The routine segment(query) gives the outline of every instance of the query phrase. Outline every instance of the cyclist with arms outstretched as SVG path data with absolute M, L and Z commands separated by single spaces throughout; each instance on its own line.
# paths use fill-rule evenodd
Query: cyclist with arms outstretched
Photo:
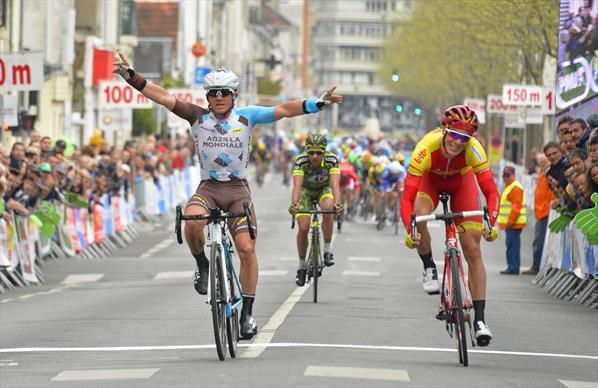
M 159 85 L 147 81 L 128 64 L 121 53 L 113 66 L 113 72 L 119 74 L 132 86 L 149 99 L 164 106 L 178 116 L 189 121 L 200 163 L 201 181 L 197 189 L 185 208 L 185 216 L 208 213 L 208 209 L 218 207 L 228 212 L 243 212 L 243 202 L 249 203 L 257 235 L 255 214 L 247 179 L 247 170 L 253 125 L 273 122 L 285 117 L 291 117 L 317 112 L 331 103 L 340 103 L 343 97 L 333 94 L 333 87 L 318 98 L 290 101 L 272 107 L 256 106 L 236 108 L 235 103 L 238 97 L 239 79 L 234 72 L 224 69 L 218 69 L 206 75 L 204 82 L 208 103 L 208 109 L 179 100 Z M 240 279 L 243 290 L 243 300 L 240 323 L 242 339 L 251 339 L 257 332 L 257 325 L 252 314 L 258 276 L 258 265 L 255 249 L 255 240 L 250 239 L 246 218 L 229 219 L 228 225 L 240 258 Z M 204 252 L 205 235 L 203 231 L 206 221 L 185 222 L 185 238 L 197 265 L 194 283 L 195 290 L 202 295 L 207 293 L 209 264 Z
M 303 287 L 306 281 L 307 269 L 306 257 L 308 242 L 308 236 L 310 224 L 310 212 L 314 200 L 318 202 L 322 211 L 329 211 L 336 210 L 337 214 L 341 214 L 343 210 L 341 202 L 339 159 L 335 154 L 326 151 L 327 141 L 326 136 L 314 133 L 309 135 L 306 140 L 306 151 L 297 156 L 293 172 L 293 179 L 292 202 L 289 210 L 292 215 L 296 216 L 298 225 L 297 244 L 299 259 L 299 264 L 296 276 L 296 284 Z M 324 239 L 324 264 L 328 267 L 334 265 L 334 259 L 331 250 L 331 244 L 333 232 L 333 215 L 327 214 L 323 216 L 322 228 Z
M 401 203 L 401 216 L 408 233 L 405 243 L 410 248 L 416 248 L 424 266 L 423 287 L 428 294 L 439 293 L 439 284 L 436 268 L 432 256 L 430 235 L 425 223 L 418 224 L 415 242 L 411 236 L 411 214 L 426 215 L 431 213 L 436 209 L 439 200 L 438 196 L 441 191 L 449 192 L 451 201 L 450 205 L 453 212 L 469 211 L 478 209 L 478 193 L 476 179 L 486 199 L 490 215 L 490 222 L 494 226 L 498 214 L 498 193 L 486 155 L 481 145 L 473 135 L 477 132 L 479 123 L 476 113 L 467 106 L 458 105 L 447 109 L 442 120 L 442 128 L 431 131 L 422 138 L 416 146 L 411 157 Z M 465 232 L 460 234 L 460 240 L 464 256 L 468 264 L 469 281 L 475 313 L 474 325 L 476 342 L 481 346 L 487 346 L 493 337 L 485 322 L 486 273 L 481 254 L 480 241 L 483 234 L 483 228 L 481 217 L 469 217 L 455 220 Z M 496 238 L 496 230 L 493 226 L 492 233 L 483 236 L 490 242 Z

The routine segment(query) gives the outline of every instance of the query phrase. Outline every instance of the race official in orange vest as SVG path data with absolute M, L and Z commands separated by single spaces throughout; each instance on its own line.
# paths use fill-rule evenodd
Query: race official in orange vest
M 505 186 L 500 198 L 500 207 L 498 219 L 499 227 L 506 231 L 506 247 L 507 269 L 500 272 L 502 274 L 507 274 L 518 275 L 520 271 L 521 230 L 526 226 L 527 217 L 526 219 L 525 197 L 523 188 L 520 182 L 517 181 L 514 167 L 508 166 L 504 168 L 502 176 Z

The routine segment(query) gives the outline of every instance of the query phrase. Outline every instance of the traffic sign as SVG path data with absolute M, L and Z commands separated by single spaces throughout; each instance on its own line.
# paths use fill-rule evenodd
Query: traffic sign
M 206 75 L 212 71 L 212 68 L 210 67 L 196 66 L 195 71 L 194 84 L 197 86 L 202 86 L 204 83 L 204 79 Z
M 543 91 L 540 86 L 532 85 L 503 84 L 503 96 L 502 94 L 503 103 L 508 105 L 531 106 L 542 106 Z

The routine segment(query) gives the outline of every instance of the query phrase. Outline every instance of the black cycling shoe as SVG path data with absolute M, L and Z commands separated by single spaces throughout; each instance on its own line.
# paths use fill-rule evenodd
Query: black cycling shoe
M 334 265 L 334 258 L 332 253 L 330 252 L 325 252 L 324 255 L 324 262 L 325 266 L 329 267 Z
M 249 340 L 253 338 L 258 332 L 257 324 L 255 320 L 251 315 L 247 314 L 245 317 L 241 317 L 240 328 L 240 335 L 241 339 L 245 340 Z
M 209 267 L 205 267 L 200 269 L 195 272 L 194 283 L 194 287 L 197 292 L 201 295 L 206 295 L 207 293 L 209 273 Z
M 297 286 L 301 287 L 305 285 L 306 279 L 307 271 L 305 268 L 301 268 L 297 270 L 296 278 L 295 281 Z

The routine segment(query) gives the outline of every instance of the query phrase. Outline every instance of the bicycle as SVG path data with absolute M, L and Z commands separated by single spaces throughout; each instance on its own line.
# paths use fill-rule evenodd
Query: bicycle
M 456 212 L 458 213 L 448 212 L 449 193 L 441 192 L 439 198 L 443 206 L 443 213 L 418 216 L 413 213 L 411 217 L 412 238 L 417 235 L 416 229 L 417 223 L 435 220 L 445 221 L 445 231 L 446 235 L 444 257 L 445 257 L 440 302 L 440 311 L 436 318 L 440 320 L 445 320 L 446 329 L 452 339 L 454 332 L 458 346 L 459 361 L 464 367 L 468 366 L 467 342 L 465 326 L 466 321 L 469 329 L 472 347 L 475 347 L 474 335 L 471 317 L 469 311 L 472 307 L 472 301 L 470 293 L 465 281 L 462 257 L 458 247 L 457 238 L 458 230 L 454 220 L 458 218 L 483 216 L 486 225 L 485 229 L 488 234 L 491 230 L 491 226 L 487 206 L 483 210 Z
M 321 248 L 320 245 L 320 231 L 319 227 L 320 223 L 318 217 L 319 214 L 337 214 L 336 211 L 327 211 L 317 210 L 318 202 L 314 200 L 312 203 L 312 210 L 308 211 L 302 211 L 300 213 L 311 214 L 311 234 L 309 255 L 307 261 L 307 282 L 311 283 L 313 279 L 313 302 L 317 304 L 318 298 L 318 279 L 321 275 L 324 266 Z M 341 217 L 337 216 L 337 230 L 341 230 L 342 219 Z M 292 215 L 292 221 L 291 228 L 294 229 L 295 225 L 295 215 Z
M 251 239 L 256 239 L 248 203 L 244 202 L 244 212 L 226 212 L 219 208 L 210 208 L 208 214 L 191 215 L 187 216 L 183 215 L 180 206 L 176 207 L 175 231 L 178 244 L 182 244 L 181 221 L 187 221 L 208 220 L 208 239 L 210 243 L 210 256 L 209 281 L 207 301 L 211 306 L 215 340 L 218 357 L 222 362 L 226 357 L 226 343 L 231 358 L 235 358 L 237 354 L 237 343 L 239 339 L 239 310 L 242 305 L 242 287 L 232 261 L 233 247 L 232 242 L 226 231 L 226 220 L 230 218 L 247 217 L 247 225 Z

